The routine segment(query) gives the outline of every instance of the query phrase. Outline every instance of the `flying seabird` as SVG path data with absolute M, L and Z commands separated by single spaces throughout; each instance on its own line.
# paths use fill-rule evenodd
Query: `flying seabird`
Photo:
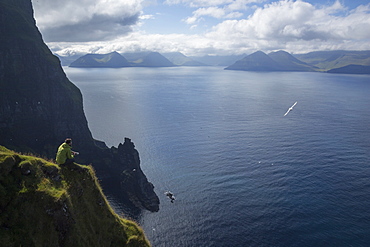
M 164 194 L 168 197 L 169 197 L 170 200 L 171 198 L 171 203 L 173 203 L 175 199 L 174 194 L 172 192 L 168 191 L 167 190 Z
M 292 112 L 293 108 L 297 103 L 296 101 L 287 111 L 284 115 L 285 117 L 291 110 Z

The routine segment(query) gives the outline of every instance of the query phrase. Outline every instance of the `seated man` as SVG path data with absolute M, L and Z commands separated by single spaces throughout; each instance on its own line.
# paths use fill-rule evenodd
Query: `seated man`
M 75 160 L 74 161 L 74 156 L 78 153 L 71 150 L 72 142 L 73 141 L 69 138 L 67 138 L 64 143 L 62 143 L 59 147 L 57 152 L 56 159 L 57 164 L 61 165 L 65 165 L 72 164 Z

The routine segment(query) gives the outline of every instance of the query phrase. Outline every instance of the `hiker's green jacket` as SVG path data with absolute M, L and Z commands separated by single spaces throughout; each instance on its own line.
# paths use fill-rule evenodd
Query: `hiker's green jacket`
M 74 158 L 74 157 L 71 150 L 71 146 L 66 143 L 62 143 L 59 147 L 57 152 L 56 159 L 57 164 L 64 164 L 66 162 L 67 158 L 70 159 Z

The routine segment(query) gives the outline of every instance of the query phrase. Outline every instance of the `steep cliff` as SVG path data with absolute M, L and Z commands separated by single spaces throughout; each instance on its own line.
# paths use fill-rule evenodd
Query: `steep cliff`
M 2 145 L 17 148 L 31 148 L 35 151 L 47 155 L 55 154 L 55 145 L 69 135 L 73 135 L 78 146 L 88 138 L 91 144 L 92 139 L 82 107 L 82 97 L 80 91 L 66 77 L 56 57 L 52 55 L 48 48 L 44 43 L 34 21 L 31 1 L 14 0 L 16 1 L 2 0 L 0 4 L 0 37 L 0 83 L 1 89 L 0 96 L 0 133 Z
M 0 146 L 0 246 L 47 246 L 51 247 L 68 246 L 98 246 L 150 246 L 142 230 L 133 222 L 120 218 L 109 205 L 102 191 L 92 168 L 87 166 L 60 167 L 52 163 L 39 158 L 19 154 Z
M 117 179 L 116 171 L 125 171 L 130 165 L 124 157 L 134 155 L 138 155 L 136 150 L 127 150 L 132 153 L 125 153 L 127 149 L 110 149 L 102 142 L 94 140 L 88 127 L 87 121 L 83 111 L 82 96 L 80 90 L 69 81 L 61 67 L 58 58 L 53 55 L 43 41 L 42 37 L 35 24 L 32 7 L 31 0 L 1 0 L 0 5 L 0 92 L 0 144 L 15 150 L 36 153 L 50 158 L 54 157 L 57 148 L 66 137 L 72 138 L 74 142 L 74 147 L 80 151 L 77 161 L 83 164 L 92 163 L 97 172 L 98 176 L 104 173 L 103 186 L 112 178 Z M 140 168 L 139 159 L 135 169 L 140 172 L 134 177 L 137 187 L 129 192 L 127 188 L 112 191 L 112 195 L 118 195 L 140 208 L 145 208 L 152 211 L 159 211 L 159 200 L 153 189 L 153 185 L 149 182 Z M 125 179 L 123 174 L 120 179 Z

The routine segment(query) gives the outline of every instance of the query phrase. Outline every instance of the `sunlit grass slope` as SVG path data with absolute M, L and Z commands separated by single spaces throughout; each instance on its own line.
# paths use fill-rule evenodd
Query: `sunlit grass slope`
M 118 216 L 109 205 L 103 193 L 93 170 L 91 166 L 76 165 L 72 167 L 61 167 L 49 161 L 35 157 L 16 153 L 0 146 L 0 232 L 1 246 L 49 246 L 79 246 L 99 247 L 112 246 L 150 246 L 141 228 L 135 223 Z

